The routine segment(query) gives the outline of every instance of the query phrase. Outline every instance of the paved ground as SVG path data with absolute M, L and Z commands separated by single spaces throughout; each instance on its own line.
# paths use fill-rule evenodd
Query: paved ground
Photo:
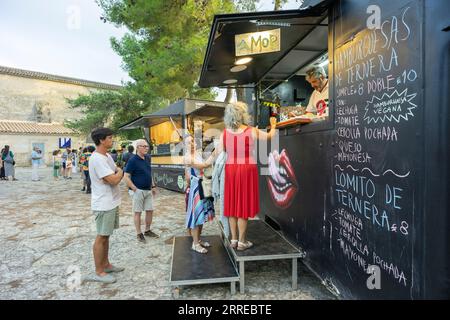
M 125 271 L 117 275 L 117 283 L 106 285 L 89 282 L 79 283 L 80 278 L 93 272 L 92 244 L 95 237 L 95 227 L 90 210 L 90 197 L 80 191 L 81 181 L 78 174 L 71 180 L 54 181 L 48 169 L 40 169 L 41 182 L 31 182 L 31 169 L 17 168 L 17 182 L 0 181 L 0 299 L 172 299 L 172 289 L 168 284 L 172 249 L 172 236 L 184 235 L 184 202 L 181 194 L 160 189 L 155 202 L 154 231 L 161 235 L 160 239 L 153 239 L 144 244 L 138 244 L 135 238 L 130 199 L 123 184 L 120 227 L 111 238 L 110 260 L 115 264 L 126 267 Z M 332 295 L 323 287 L 318 279 L 299 262 L 299 289 L 291 292 L 291 266 L 289 261 L 246 262 L 246 294 L 231 296 L 228 284 L 203 285 L 185 287 L 181 292 L 180 299 L 333 299 Z M 205 234 L 218 234 L 219 230 L 214 222 L 205 226 Z

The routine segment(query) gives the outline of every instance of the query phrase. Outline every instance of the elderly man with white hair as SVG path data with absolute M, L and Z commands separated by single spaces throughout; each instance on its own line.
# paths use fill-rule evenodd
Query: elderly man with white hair
M 146 140 L 141 139 L 136 141 L 136 155 L 135 155 L 129 159 L 125 168 L 125 180 L 130 190 L 130 193 L 132 197 L 132 206 L 134 214 L 134 221 L 137 234 L 137 240 L 142 243 L 146 242 L 145 236 L 158 238 L 159 236 L 150 230 L 153 216 L 153 198 L 156 186 L 153 181 L 151 171 L 151 159 L 149 153 L 148 155 L 149 146 Z M 145 224 L 146 226 L 144 234 L 141 230 L 141 215 L 142 211 L 146 211 Z

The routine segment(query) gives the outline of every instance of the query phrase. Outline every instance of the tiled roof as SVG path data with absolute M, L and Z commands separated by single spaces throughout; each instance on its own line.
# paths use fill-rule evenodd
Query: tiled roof
M 3 74 L 15 76 L 22 77 L 52 81 L 73 84 L 88 87 L 110 90 L 118 90 L 122 88 L 122 86 L 104 83 L 86 80 L 55 75 L 45 73 L 26 70 L 1 66 L 0 67 L 0 74 Z
M 41 123 L 24 121 L 0 120 L 0 133 L 30 134 L 41 134 L 45 135 L 50 134 L 74 134 L 75 132 L 59 123 Z

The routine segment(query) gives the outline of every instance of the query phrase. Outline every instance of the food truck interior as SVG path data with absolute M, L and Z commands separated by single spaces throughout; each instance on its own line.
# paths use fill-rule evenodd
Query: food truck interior
M 448 14 L 450 2 L 444 1 L 401 0 L 397 1 L 337 0 L 333 1 L 305 1 L 299 10 L 216 15 L 213 22 L 199 82 L 200 87 L 238 87 L 253 91 L 255 100 L 245 101 L 252 105 L 254 124 L 262 128 L 267 126 L 271 112 L 268 106 L 280 105 L 294 111 L 293 121 L 281 113 L 278 150 L 268 149 L 268 161 L 259 160 L 260 169 L 269 168 L 269 174 L 260 175 L 261 210 L 259 217 L 277 227 L 284 236 L 306 252 L 305 263 L 333 293 L 342 298 L 386 299 L 449 298 L 449 258 L 448 141 L 449 137 L 448 104 L 449 65 L 448 54 Z M 303 74 L 312 65 L 323 65 L 327 70 L 329 83 L 328 118 L 305 120 L 300 109 L 307 104 L 311 90 Z M 376 269 L 383 282 L 381 289 L 373 290 L 366 280 Z M 373 6 L 380 8 L 378 27 L 372 25 Z
M 210 39 L 199 83 L 202 86 L 214 86 L 219 87 L 232 86 L 255 90 L 254 94 L 258 105 L 263 105 L 262 101 L 278 102 L 281 108 L 278 112 L 278 120 L 286 120 L 290 117 L 303 115 L 313 89 L 305 79 L 306 71 L 316 65 L 328 70 L 328 19 L 327 8 L 329 1 L 324 1 L 315 7 L 305 10 L 291 10 L 276 12 L 263 12 L 216 16 L 211 32 Z M 253 116 L 260 127 L 268 126 L 271 107 L 255 108 L 256 112 Z M 252 58 L 244 64 L 242 58 Z M 243 35 L 236 39 L 235 35 Z

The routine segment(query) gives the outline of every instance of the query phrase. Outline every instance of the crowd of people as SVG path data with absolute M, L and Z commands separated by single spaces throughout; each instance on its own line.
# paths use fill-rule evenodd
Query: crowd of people
M 254 245 L 247 237 L 248 219 L 253 218 L 259 213 L 259 203 L 258 170 L 254 154 L 257 140 L 269 140 L 275 135 L 276 119 L 272 117 L 270 121 L 270 132 L 263 131 L 249 125 L 250 121 L 247 105 L 241 101 L 227 105 L 225 109 L 224 122 L 225 128 L 220 137 L 219 143 L 206 159 L 191 135 L 184 136 L 185 156 L 184 156 L 186 187 L 185 194 L 186 214 L 185 227 L 192 240 L 191 249 L 197 253 L 206 254 L 211 244 L 201 238 L 203 225 L 215 217 L 215 201 L 221 213 L 221 219 L 232 248 L 236 250 L 247 250 Z M 93 247 L 95 271 L 90 280 L 105 283 L 112 283 L 117 280 L 110 273 L 123 271 L 125 268 L 112 265 L 109 259 L 109 238 L 119 226 L 119 207 L 121 203 L 120 182 L 124 179 L 132 200 L 132 210 L 138 242 L 146 242 L 146 237 L 160 237 L 151 230 L 156 189 L 151 170 L 151 158 L 147 141 L 143 139 L 136 141 L 136 150 L 130 145 L 124 153 L 113 150 L 113 131 L 108 128 L 97 128 L 90 135 L 96 146 L 89 146 L 76 150 L 68 148 L 63 151 L 54 150 L 52 160 L 54 180 L 58 180 L 61 176 L 65 179 L 72 179 L 72 174 L 79 172 L 82 178 L 82 191 L 91 194 L 91 208 L 95 221 L 97 234 Z M 14 178 L 14 155 L 6 145 L 1 152 L 2 175 Z M 34 148 L 31 157 L 33 167 L 32 180 L 38 180 L 37 171 L 42 155 L 39 148 Z M 145 231 L 141 229 L 141 213 L 145 211 Z

